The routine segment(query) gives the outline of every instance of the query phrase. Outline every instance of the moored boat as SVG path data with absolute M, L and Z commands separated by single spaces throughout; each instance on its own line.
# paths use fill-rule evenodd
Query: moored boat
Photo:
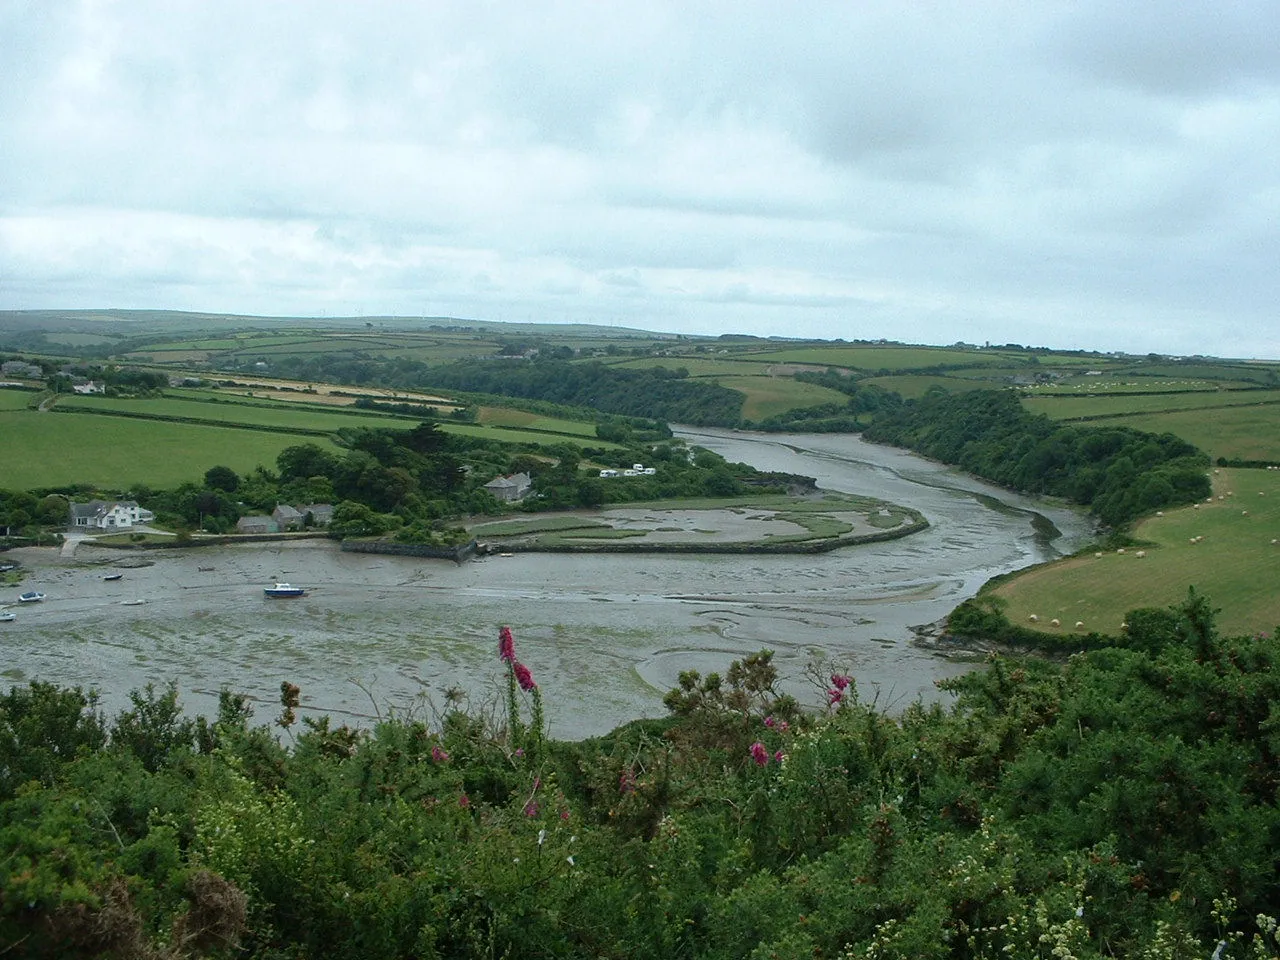
M 305 589 L 283 582 L 276 582 L 273 587 L 264 588 L 264 594 L 268 597 L 297 597 L 305 595 Z
M 36 591 L 22 593 L 18 598 L 19 602 L 27 603 L 31 603 L 43 601 L 46 596 L 44 593 Z
M 16 620 L 16 614 L 9 611 L 0 611 L 0 622 L 12 622 Z
M 122 573 L 113 573 L 102 576 L 103 581 L 117 581 L 122 579 L 123 575 Z

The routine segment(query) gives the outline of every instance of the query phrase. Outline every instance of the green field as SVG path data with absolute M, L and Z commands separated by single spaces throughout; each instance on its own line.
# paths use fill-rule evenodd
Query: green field
M 624 369 L 639 369 L 662 368 L 674 371 L 683 368 L 693 378 L 719 377 L 731 375 L 748 376 L 768 376 L 771 363 L 764 361 L 753 361 L 697 355 L 693 356 L 662 356 L 628 360 L 608 365 Z
M 803 382 L 787 377 L 738 377 L 730 376 L 717 378 L 722 386 L 741 392 L 745 397 L 742 413 L 744 418 L 757 421 L 786 412 L 793 409 L 833 403 L 844 406 L 850 398 L 845 394 L 833 389 Z
M 1156 433 L 1169 432 L 1194 444 L 1214 458 L 1275 461 L 1280 463 L 1280 403 L 1256 406 L 1237 407 L 1124 417 L 1103 421 L 1109 425 L 1119 425 Z
M 421 420 L 367 412 L 357 412 L 345 407 L 304 406 L 289 402 L 256 401 L 249 403 L 237 402 L 233 399 L 221 402 L 165 397 L 154 399 L 128 399 L 93 396 L 64 396 L 59 397 L 56 406 L 58 410 L 98 412 L 128 416 L 169 417 L 206 421 L 212 424 L 235 424 L 284 430 L 333 432 L 343 427 L 374 427 L 390 429 L 413 429 Z
M 1142 414 L 1229 407 L 1246 407 L 1264 404 L 1280 404 L 1280 391 L 1244 391 L 1175 392 L 1135 395 L 1116 394 L 1106 395 L 1066 395 L 1056 396 L 1034 395 L 1023 398 L 1023 406 L 1031 412 L 1044 414 L 1054 419 L 1075 419 L 1117 416 L 1127 414 Z
M 1192 586 L 1222 611 L 1218 625 L 1225 635 L 1272 631 L 1280 626 L 1280 594 L 1273 574 L 1280 566 L 1280 526 L 1280 471 L 1223 469 L 1214 477 L 1216 494 L 1224 499 L 1151 517 L 1137 528 L 1134 535 L 1145 545 L 1129 548 L 1122 554 L 1108 551 L 1098 558 L 1092 552 L 1038 567 L 997 586 L 993 592 L 1008 601 L 1007 615 L 1012 622 L 1026 626 L 1031 613 L 1039 617 L 1037 629 L 1063 634 L 1075 633 L 1074 624 L 1083 620 L 1085 630 L 1116 634 L 1126 612 L 1137 607 L 1166 607 L 1183 601 Z M 1056 630 L 1047 624 L 1056 616 L 1063 624 Z M 1146 557 L 1137 557 L 1137 549 L 1144 549 Z
M 114 417 L 65 415 L 24 411 L 0 412 L 0 430 L 5 438 L 6 454 L 0 461 L 0 489 L 23 490 L 84 484 L 107 490 L 126 490 L 141 484 L 155 488 L 170 488 L 187 481 L 198 481 L 206 470 L 215 465 L 227 466 L 239 473 L 247 473 L 260 464 L 274 471 L 276 458 L 281 450 L 304 441 L 294 434 Z M 311 442 L 337 450 L 323 438 L 307 438 Z
M 914 370 L 941 365 L 990 366 L 993 356 L 991 352 L 917 346 L 850 346 L 830 345 L 765 351 L 752 354 L 753 359 L 777 363 L 809 364 L 872 371 L 885 370 L 889 371 Z M 1004 355 L 994 354 L 1002 360 L 1011 358 Z
M 27 408 L 40 394 L 30 391 L 11 389 L 0 389 L 0 411 L 22 410 Z
M 524 428 L 535 431 L 544 431 L 567 434 L 594 439 L 596 435 L 595 423 L 548 417 L 513 408 L 485 406 L 480 408 L 478 421 L 481 426 Z

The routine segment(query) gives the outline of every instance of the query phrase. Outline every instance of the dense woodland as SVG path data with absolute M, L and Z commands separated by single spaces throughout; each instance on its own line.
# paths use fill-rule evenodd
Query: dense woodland
M 1088 506 L 1104 523 L 1118 527 L 1162 507 L 1192 503 L 1209 495 L 1208 457 L 1192 445 L 1170 434 L 1156 435 L 1125 428 L 1059 424 L 1046 417 L 1026 412 L 1013 391 L 978 391 L 956 394 L 935 391 L 875 420 L 864 432 L 864 438 L 907 448 L 961 468 L 980 477 L 1020 491 L 1057 496 Z
M 686 674 L 667 698 L 668 720 L 633 723 L 600 740 L 549 741 L 542 728 L 543 691 L 510 633 L 495 631 L 495 702 L 468 701 L 464 694 L 361 730 L 295 715 L 302 691 L 286 682 L 275 721 L 251 717 L 244 699 L 226 691 L 217 718 L 185 718 L 173 691 L 139 690 L 129 711 L 103 718 L 83 691 L 33 683 L 0 697 L 0 941 L 10 957 L 219 957 L 290 958 L 563 957 L 848 958 L 1057 957 L 1231 958 L 1275 956 L 1280 828 L 1280 679 L 1277 637 L 1219 638 L 1208 603 L 1195 595 L 1178 608 L 1130 615 L 1146 624 L 1141 639 L 1061 661 L 1002 659 L 949 684 L 958 696 L 953 708 L 912 706 L 896 718 L 859 699 L 839 665 L 813 666 L 830 707 L 808 716 L 777 689 L 767 650 L 733 666 L 724 677 Z

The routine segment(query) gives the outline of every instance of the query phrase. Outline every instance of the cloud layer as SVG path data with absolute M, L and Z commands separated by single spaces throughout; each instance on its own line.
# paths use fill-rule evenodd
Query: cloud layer
M 1280 164 L 1280 8 L 1266 0 L 1220 4 L 1043 3 L 708 3 L 308 2 L 0 2 L 0 308 L 121 306 L 287 315 L 442 315 L 528 321 L 593 321 L 677 332 L 984 342 L 1280 358 Z

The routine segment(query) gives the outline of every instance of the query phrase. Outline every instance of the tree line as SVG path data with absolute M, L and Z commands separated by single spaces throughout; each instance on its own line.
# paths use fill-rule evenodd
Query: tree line
M 1192 445 L 1168 433 L 1157 435 L 1127 428 L 1059 424 L 1045 416 L 1026 412 L 1014 391 L 977 391 L 955 394 L 934 391 L 876 419 L 863 433 L 866 439 L 908 448 L 996 483 L 1022 491 L 1063 497 L 1087 506 L 1106 524 L 1116 528 L 1157 509 L 1196 502 L 1210 494 L 1209 457 Z

